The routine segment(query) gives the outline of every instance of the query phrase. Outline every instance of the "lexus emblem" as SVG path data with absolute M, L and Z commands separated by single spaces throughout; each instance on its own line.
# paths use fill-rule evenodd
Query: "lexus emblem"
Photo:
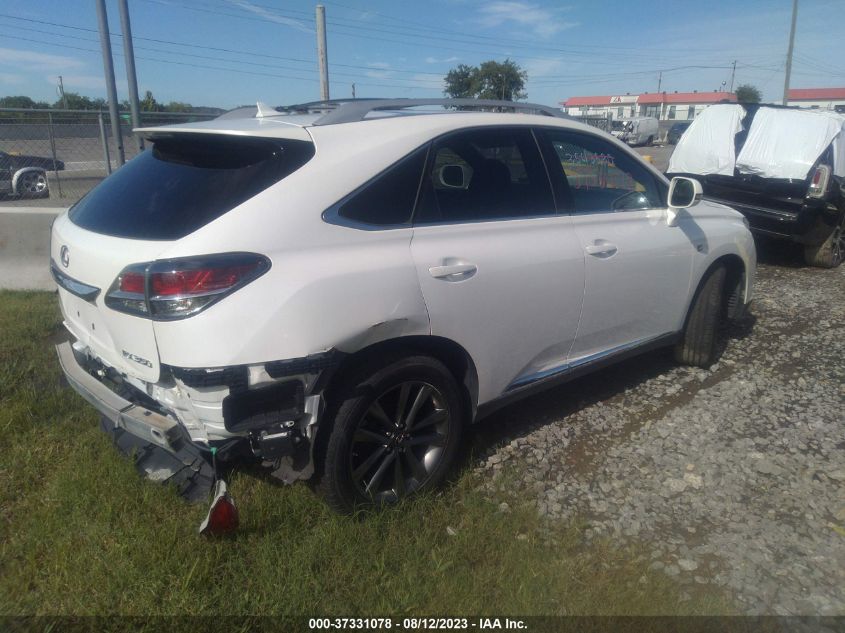
M 63 245 L 60 251 L 60 259 L 62 264 L 66 269 L 69 265 L 69 250 L 67 246 Z

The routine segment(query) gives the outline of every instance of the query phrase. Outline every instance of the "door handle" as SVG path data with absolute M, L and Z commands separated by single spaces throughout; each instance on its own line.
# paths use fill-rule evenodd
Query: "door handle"
M 605 240 L 595 240 L 594 244 L 589 244 L 585 246 L 585 250 L 588 254 L 598 258 L 608 258 L 614 255 L 618 250 L 617 246 Z
M 437 279 L 442 279 L 448 281 L 460 281 L 473 276 L 477 271 L 477 266 L 469 263 L 457 263 L 431 267 L 429 269 L 431 276 Z

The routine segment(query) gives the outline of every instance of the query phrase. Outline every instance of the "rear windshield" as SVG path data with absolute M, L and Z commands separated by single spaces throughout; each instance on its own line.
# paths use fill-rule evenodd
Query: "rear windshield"
M 70 212 L 70 218 L 78 226 L 102 234 L 135 239 L 162 240 L 179 239 L 203 226 L 282 179 L 306 163 L 314 154 L 313 144 L 304 141 L 193 135 L 181 135 L 154 141 L 153 147 L 128 162 L 79 201 Z

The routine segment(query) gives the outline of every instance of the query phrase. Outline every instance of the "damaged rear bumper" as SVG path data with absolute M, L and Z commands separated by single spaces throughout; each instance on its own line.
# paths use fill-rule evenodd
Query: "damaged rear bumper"
M 177 422 L 151 410 L 137 405 L 123 398 L 86 371 L 79 363 L 69 341 L 56 346 L 59 361 L 65 376 L 71 387 L 115 425 L 130 434 L 172 452 L 178 451 L 186 440 L 184 433 Z
M 318 371 L 326 368 L 326 360 L 320 354 L 315 358 L 281 361 L 264 370 L 272 382 L 253 385 L 249 370 L 245 365 L 211 371 L 168 368 L 182 387 L 181 391 L 192 389 L 195 397 L 203 390 L 218 390 L 225 428 L 224 435 L 207 439 L 204 430 L 201 439 L 194 437 L 196 430 L 185 426 L 183 420 L 165 414 L 169 407 L 154 397 L 149 401 L 162 405 L 164 410 L 150 404 L 146 406 L 144 394 L 124 397 L 105 384 L 112 381 L 122 382 L 130 395 L 137 390 L 137 386 L 125 383 L 125 377 L 113 375 L 114 370 L 87 356 L 85 350 L 77 351 L 71 343 L 66 342 L 56 346 L 59 361 L 68 384 L 104 416 L 103 429 L 109 432 L 122 452 L 141 451 L 146 444 L 171 456 L 157 461 L 180 463 L 195 470 L 199 462 L 209 463 L 212 446 L 217 449 L 218 462 L 245 457 L 256 458 L 273 467 L 273 475 L 287 483 L 310 478 L 314 471 L 314 442 L 323 398 L 312 390 L 320 373 L 295 374 L 299 371 Z M 304 366 L 302 361 L 314 362 L 314 366 Z

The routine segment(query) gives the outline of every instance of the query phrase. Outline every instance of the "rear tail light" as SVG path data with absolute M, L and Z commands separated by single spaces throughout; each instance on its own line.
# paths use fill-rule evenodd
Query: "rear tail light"
M 123 270 L 112 285 L 105 297 L 106 305 L 118 311 L 149 317 L 158 320 L 170 320 L 184 318 L 195 314 L 260 276 L 270 268 L 270 261 L 262 255 L 247 253 L 232 253 L 216 255 L 166 260 L 131 265 Z
M 818 165 L 815 170 L 808 191 L 807 196 L 813 198 L 823 198 L 827 190 L 830 177 L 830 167 L 826 165 Z
M 214 493 L 209 513 L 200 526 L 199 533 L 207 535 L 216 536 L 229 534 L 237 530 L 239 523 L 239 513 L 223 479 L 219 479 L 215 484 Z

